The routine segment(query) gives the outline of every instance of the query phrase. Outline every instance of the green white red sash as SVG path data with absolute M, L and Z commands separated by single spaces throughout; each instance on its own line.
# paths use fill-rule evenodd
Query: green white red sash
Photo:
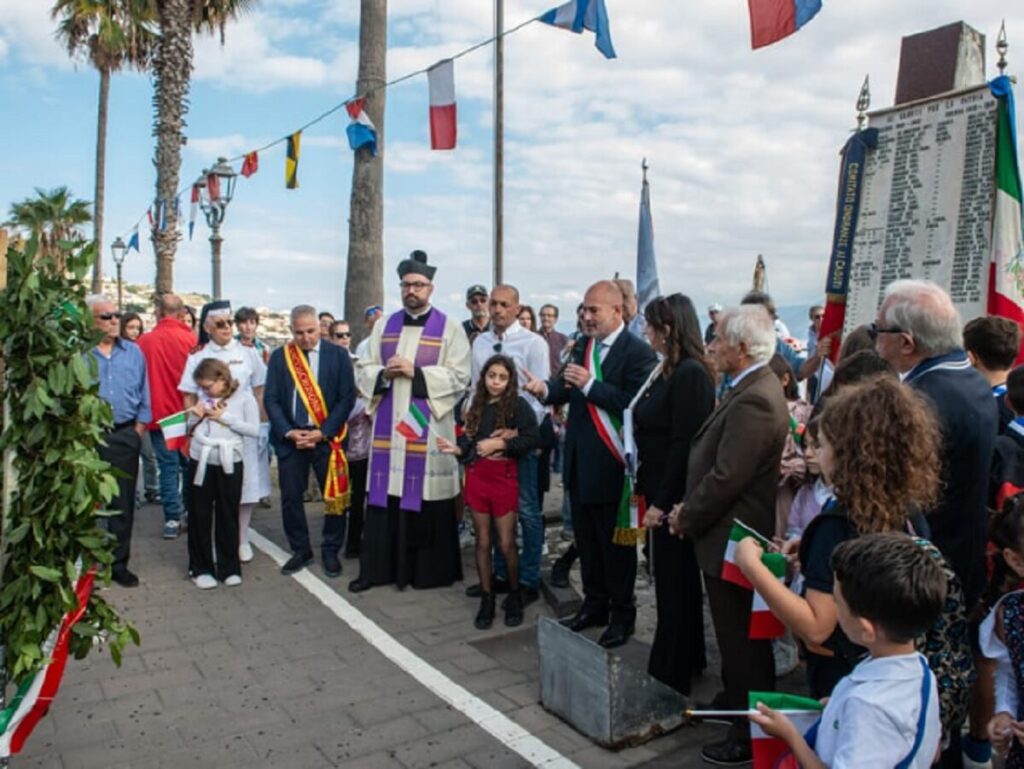
M 633 493 L 633 481 L 629 474 L 625 472 L 626 464 L 625 450 L 622 438 L 622 420 L 587 400 L 587 408 L 599 437 L 609 451 L 624 470 L 622 493 L 619 500 L 616 526 L 613 536 L 613 543 L 623 545 L 632 546 L 643 539 L 644 533 L 642 522 L 644 511 L 644 500 Z M 599 382 L 604 381 L 599 352 L 601 347 L 594 338 L 589 338 L 583 367 Z

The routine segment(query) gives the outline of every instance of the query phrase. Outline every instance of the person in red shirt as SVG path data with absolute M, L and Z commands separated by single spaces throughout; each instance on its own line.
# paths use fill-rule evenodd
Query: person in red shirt
M 149 379 L 153 421 L 147 425 L 158 466 L 160 491 L 165 521 L 163 535 L 165 539 L 175 539 L 181 531 L 183 514 L 187 507 L 187 482 L 182 485 L 182 479 L 187 477 L 187 459 L 181 452 L 167 448 L 158 421 L 181 411 L 184 405 L 178 387 L 189 353 L 197 344 L 196 336 L 180 318 L 184 308 L 183 300 L 175 294 L 163 294 L 156 299 L 155 314 L 158 322 L 153 330 L 140 336 L 137 342 L 145 358 Z

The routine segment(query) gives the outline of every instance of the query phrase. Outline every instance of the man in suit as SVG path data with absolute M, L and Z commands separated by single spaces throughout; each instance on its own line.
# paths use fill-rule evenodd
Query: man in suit
M 319 323 L 315 307 L 300 305 L 291 310 L 290 328 L 294 339 L 271 355 L 264 395 L 265 408 L 271 423 L 271 441 L 278 459 L 283 525 L 293 555 L 282 568 L 282 574 L 294 573 L 312 562 L 313 556 L 303 502 L 310 465 L 321 487 L 325 489 L 326 510 L 321 543 L 323 570 L 328 577 L 339 577 L 342 568 L 337 554 L 344 542 L 346 523 L 343 499 L 333 500 L 331 481 L 341 469 L 339 435 L 355 403 L 356 394 L 352 365 L 348 353 L 340 347 L 321 341 Z
M 691 445 L 687 471 L 688 487 L 683 502 L 674 509 L 669 524 L 677 534 L 691 539 L 704 580 L 721 656 L 725 692 L 716 699 L 715 708 L 746 709 L 749 691 L 774 690 L 774 663 L 771 642 L 749 640 L 752 591 L 721 579 L 723 557 L 734 519 L 738 519 L 768 537 L 772 536 L 779 467 L 788 427 L 788 412 L 781 385 L 767 365 L 777 346 L 772 318 L 761 305 L 746 305 L 722 311 L 709 350 L 720 372 L 728 375 L 731 385 L 717 408 L 698 431 Z M 741 765 L 751 760 L 749 724 L 746 718 L 734 722 L 725 741 L 703 746 L 702 758 L 716 765 Z
M 583 327 L 589 342 L 574 347 L 573 358 L 559 377 L 543 381 L 530 376 L 525 389 L 552 405 L 569 404 L 563 478 L 571 500 L 572 518 L 581 565 L 585 601 L 578 612 L 567 624 L 574 631 L 609 624 L 598 642 L 610 649 L 625 643 L 633 632 L 636 612 L 633 597 L 637 565 L 635 544 L 614 544 L 616 522 L 624 481 L 624 465 L 598 431 L 603 418 L 617 422 L 656 364 L 656 357 L 650 346 L 627 331 L 623 318 L 623 293 L 613 281 L 600 281 L 589 288 L 583 302 Z

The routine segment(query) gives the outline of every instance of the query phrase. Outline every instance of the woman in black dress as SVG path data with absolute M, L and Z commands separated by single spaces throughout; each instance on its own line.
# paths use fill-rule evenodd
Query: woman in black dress
M 690 441 L 715 407 L 714 380 L 705 355 L 698 317 L 690 298 L 678 293 L 651 301 L 645 309 L 646 333 L 653 347 L 662 357 L 659 367 L 632 404 L 634 432 L 639 460 L 637 490 L 645 498 L 647 510 L 644 522 L 651 537 L 658 622 L 649 662 L 650 675 L 688 696 L 692 677 L 706 667 L 701 580 L 691 541 L 674 537 L 662 519 L 684 497 Z

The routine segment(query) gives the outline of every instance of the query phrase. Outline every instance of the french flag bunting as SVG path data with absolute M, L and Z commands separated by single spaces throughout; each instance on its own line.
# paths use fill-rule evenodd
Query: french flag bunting
M 595 46 L 607 59 L 616 58 L 610 34 L 610 25 L 604 0 L 571 0 L 566 3 L 545 13 L 539 17 L 539 21 L 580 34 L 585 29 L 595 33 Z
M 822 6 L 821 0 L 748 0 L 750 19 L 752 48 L 755 49 L 772 44 L 798 31 L 820 11 Z
M 138 227 L 136 226 L 133 230 L 128 243 L 128 251 L 134 250 L 140 253 L 139 238 Z
M 219 199 L 220 195 L 219 184 L 220 186 L 219 176 L 214 173 L 208 173 L 206 181 L 206 189 L 208 202 L 212 202 Z
M 374 124 L 364 110 L 365 98 L 358 98 L 346 103 L 346 109 L 351 120 L 346 130 L 349 144 L 353 153 L 364 146 L 369 150 L 372 156 L 378 156 L 377 132 Z
M 198 184 L 194 184 L 191 189 L 190 210 L 190 214 L 188 227 L 189 233 L 189 240 L 192 240 L 199 201 L 200 199 L 200 189 Z
M 246 178 L 248 178 L 255 174 L 258 170 L 258 154 L 255 150 L 245 155 L 241 169 L 241 175 Z
M 152 205 L 147 211 L 147 218 L 151 229 L 156 229 L 156 224 L 153 211 Z
M 450 150 L 455 148 L 457 139 L 457 113 L 454 78 L 454 62 L 449 58 L 432 66 L 428 71 L 429 97 L 429 116 L 431 140 L 431 149 L 436 150 Z

